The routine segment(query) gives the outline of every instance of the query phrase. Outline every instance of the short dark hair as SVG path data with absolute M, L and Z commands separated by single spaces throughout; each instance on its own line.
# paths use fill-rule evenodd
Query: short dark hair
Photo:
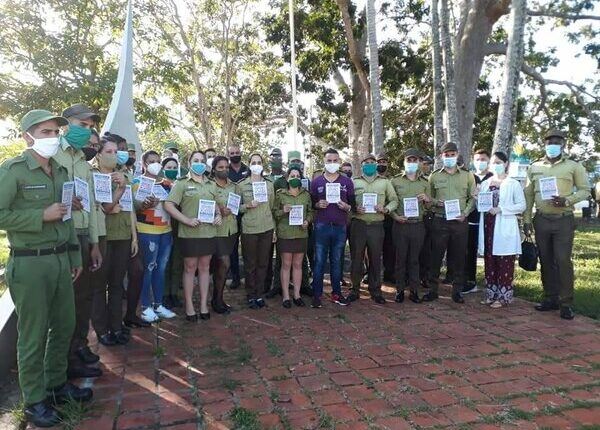
M 289 174 L 293 171 L 298 171 L 300 175 L 300 178 L 303 179 L 304 177 L 303 173 L 301 168 L 295 165 L 292 165 L 294 166 L 288 168 L 286 177 L 287 175 L 289 178 Z
M 501 151 L 497 151 L 493 153 L 493 156 L 495 156 L 501 160 L 505 163 L 508 162 L 508 157 L 506 153 Z
M 195 150 L 190 153 L 190 154 L 187 161 L 188 161 L 188 165 L 191 165 L 191 161 L 194 155 L 200 153 L 198 154 L 202 154 L 206 162 L 206 156 L 204 152 L 204 151 L 199 150 Z
M 205 153 L 211 151 L 216 153 L 217 151 L 213 148 L 211 147 L 204 150 Z
M 325 152 L 324 154 L 326 155 L 329 154 L 334 154 L 339 155 L 339 153 L 336 149 L 332 148 L 328 148 Z
M 167 163 L 171 161 L 175 161 L 178 166 L 179 166 L 179 162 L 176 158 L 172 157 L 165 157 L 161 162 L 162 167 L 163 165 L 163 169 Z
M 108 132 L 105 132 L 103 138 L 109 141 L 111 141 L 118 144 L 124 142 L 126 142 L 126 139 L 121 136 L 120 135 Z
M 152 155 L 155 155 L 159 157 L 160 160 L 160 156 L 156 151 L 152 150 L 147 150 L 149 151 L 145 151 L 142 155 L 142 161 L 145 163 L 148 157 Z
M 213 160 L 211 168 L 214 169 L 215 169 L 218 163 L 222 161 L 226 161 L 229 165 L 229 159 L 226 157 L 222 155 L 216 155 Z M 209 148 L 207 151 L 210 150 Z
M 486 149 L 481 148 L 481 149 L 476 150 L 473 155 L 485 155 L 489 158 L 491 157 L 490 152 Z
M 343 162 L 341 166 L 342 167 L 347 167 L 345 166 L 352 167 L 352 164 L 349 162 Z

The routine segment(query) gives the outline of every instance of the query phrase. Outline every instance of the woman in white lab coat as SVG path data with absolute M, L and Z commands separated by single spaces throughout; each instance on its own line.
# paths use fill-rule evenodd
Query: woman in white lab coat
M 507 176 L 508 166 L 508 156 L 502 152 L 495 152 L 491 159 L 491 169 L 494 175 L 481 184 L 479 192 L 479 200 L 483 199 L 483 193 L 491 193 L 492 201 L 492 207 L 486 212 L 482 212 L 480 216 L 479 233 L 479 254 L 484 256 L 486 287 L 486 298 L 482 303 L 497 309 L 512 302 L 513 296 L 513 283 L 515 260 L 517 255 L 521 254 L 521 239 L 517 216 L 524 212 L 526 205 L 524 193 L 519 182 Z

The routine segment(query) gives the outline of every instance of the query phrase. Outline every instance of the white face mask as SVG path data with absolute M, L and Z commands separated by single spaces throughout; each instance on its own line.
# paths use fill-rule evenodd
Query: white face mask
M 149 164 L 146 168 L 147 172 L 152 175 L 157 176 L 160 172 L 162 168 L 162 165 L 159 163 L 157 162 Z
M 207 165 L 206 169 L 208 173 L 209 172 L 212 170 L 212 166 L 214 158 L 209 158 L 207 161 Z
M 34 142 L 31 148 L 34 151 L 39 155 L 44 158 L 49 159 L 57 153 L 59 145 L 59 137 L 39 138 L 34 138 L 30 133 L 26 133 L 33 139 Z
M 338 171 L 340 167 L 340 164 L 338 163 L 330 163 L 324 165 L 325 169 L 328 173 L 332 174 Z
M 261 175 L 263 171 L 263 166 L 261 165 L 251 165 L 250 168 L 251 173 L 254 175 Z

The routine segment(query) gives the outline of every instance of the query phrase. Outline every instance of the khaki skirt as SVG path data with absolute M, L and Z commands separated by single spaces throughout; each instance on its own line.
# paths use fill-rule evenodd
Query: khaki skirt
M 215 254 L 216 250 L 216 238 L 179 238 L 179 245 L 181 253 L 184 258 L 199 257 L 211 255 Z
M 232 253 L 236 244 L 237 244 L 237 240 L 238 234 L 234 234 L 227 237 L 215 237 L 216 245 L 216 250 L 215 255 L 219 257 L 226 256 L 230 256 Z
M 280 253 L 306 253 L 307 249 L 307 238 L 299 238 L 295 239 L 277 239 L 277 248 Z

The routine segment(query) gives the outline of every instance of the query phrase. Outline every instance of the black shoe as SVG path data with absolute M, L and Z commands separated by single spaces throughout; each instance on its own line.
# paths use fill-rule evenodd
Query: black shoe
M 203 320 L 209 320 L 210 318 L 210 312 L 206 313 L 200 313 L 200 319 Z
M 67 372 L 67 376 L 69 380 L 81 378 L 100 377 L 103 373 L 101 369 L 96 367 L 91 367 L 81 364 L 72 364 L 68 366 Z
M 259 309 L 260 307 L 257 302 L 256 299 L 249 299 L 248 302 L 248 307 L 251 309 Z
M 460 294 L 461 293 L 453 293 L 452 296 L 452 300 L 456 303 L 462 304 L 464 303 L 464 299 L 463 298 Z
M 395 300 L 396 303 L 401 303 L 403 302 L 405 297 L 404 292 L 405 291 L 401 291 L 396 293 Z
M 114 334 L 112 334 L 111 332 L 98 336 L 98 342 L 105 346 L 113 346 L 117 344 L 116 338 L 115 338 Z
M 305 286 L 300 288 L 300 294 L 310 297 L 313 297 L 313 289 L 309 286 Z
M 479 290 L 475 282 L 468 282 L 462 289 L 462 294 L 468 294 L 478 292 Z
M 130 337 L 123 332 L 122 331 L 118 331 L 114 333 L 114 334 L 116 341 L 116 343 L 120 345 L 124 345 L 128 343 L 130 339 Z
M 266 306 L 266 304 L 264 300 L 265 299 L 259 298 L 258 299 L 257 297 L 256 302 L 260 309 L 261 308 L 262 308 Z
M 372 296 L 371 298 L 375 303 L 380 304 L 385 304 L 386 302 L 385 298 L 379 295 L 375 296 Z
M 422 297 L 422 301 L 427 302 L 431 302 L 438 299 L 439 297 L 437 293 L 429 292 Z
M 239 279 L 232 281 L 229 287 L 231 289 L 238 289 L 240 287 L 241 283 Z
M 543 312 L 548 311 L 559 310 L 560 306 L 557 302 L 547 300 L 543 300 L 542 302 L 536 305 L 535 306 L 535 310 Z
M 281 287 L 275 287 L 271 289 L 265 294 L 266 299 L 267 298 L 273 298 L 277 295 L 281 295 L 282 294 L 282 290 Z
M 211 302 L 211 306 L 214 312 L 218 314 L 229 314 L 230 312 L 230 307 L 224 303 L 222 304 L 217 304 L 213 302 Z
M 322 308 L 322 305 L 320 297 L 313 296 L 311 306 L 312 308 L 317 309 Z
M 76 351 L 76 354 L 81 361 L 85 364 L 93 364 L 97 362 L 98 362 L 100 357 L 92 352 L 88 346 L 81 348 Z
M 36 426 L 42 428 L 52 427 L 60 423 L 62 420 L 56 409 L 45 401 L 43 401 L 28 406 L 24 410 L 25 419 Z
M 197 322 L 198 320 L 198 315 L 196 314 L 192 314 L 194 315 L 186 315 L 185 318 L 187 322 Z
M 562 306 L 560 310 L 560 317 L 563 319 L 570 320 L 574 319 L 575 314 L 574 313 L 571 307 L 567 306 Z
M 291 307 L 291 302 L 288 298 L 288 300 L 284 300 L 282 303 L 282 306 L 287 309 L 290 309 Z
M 130 319 L 124 319 L 123 322 L 124 326 L 128 328 L 146 328 L 151 326 L 151 323 L 147 322 L 136 316 L 134 318 Z
M 121 329 L 120 331 L 124 334 L 129 337 L 131 333 L 130 327 L 129 329 L 123 322 L 121 325 Z
M 356 292 L 351 292 L 346 298 L 348 302 L 353 302 L 359 300 L 360 297 L 359 294 L 355 293 Z
M 301 297 L 297 299 L 294 298 L 293 301 L 294 305 L 296 305 L 298 307 L 305 307 L 305 304 Z
M 73 384 L 67 382 L 59 387 L 50 390 L 49 399 L 53 404 L 61 404 L 66 402 L 70 400 L 81 402 L 87 402 L 91 400 L 93 396 L 93 391 L 89 388 L 80 388 Z
M 414 292 L 410 292 L 409 299 L 411 301 L 414 303 L 418 304 L 422 301 L 420 297 L 419 299 L 418 293 Z

